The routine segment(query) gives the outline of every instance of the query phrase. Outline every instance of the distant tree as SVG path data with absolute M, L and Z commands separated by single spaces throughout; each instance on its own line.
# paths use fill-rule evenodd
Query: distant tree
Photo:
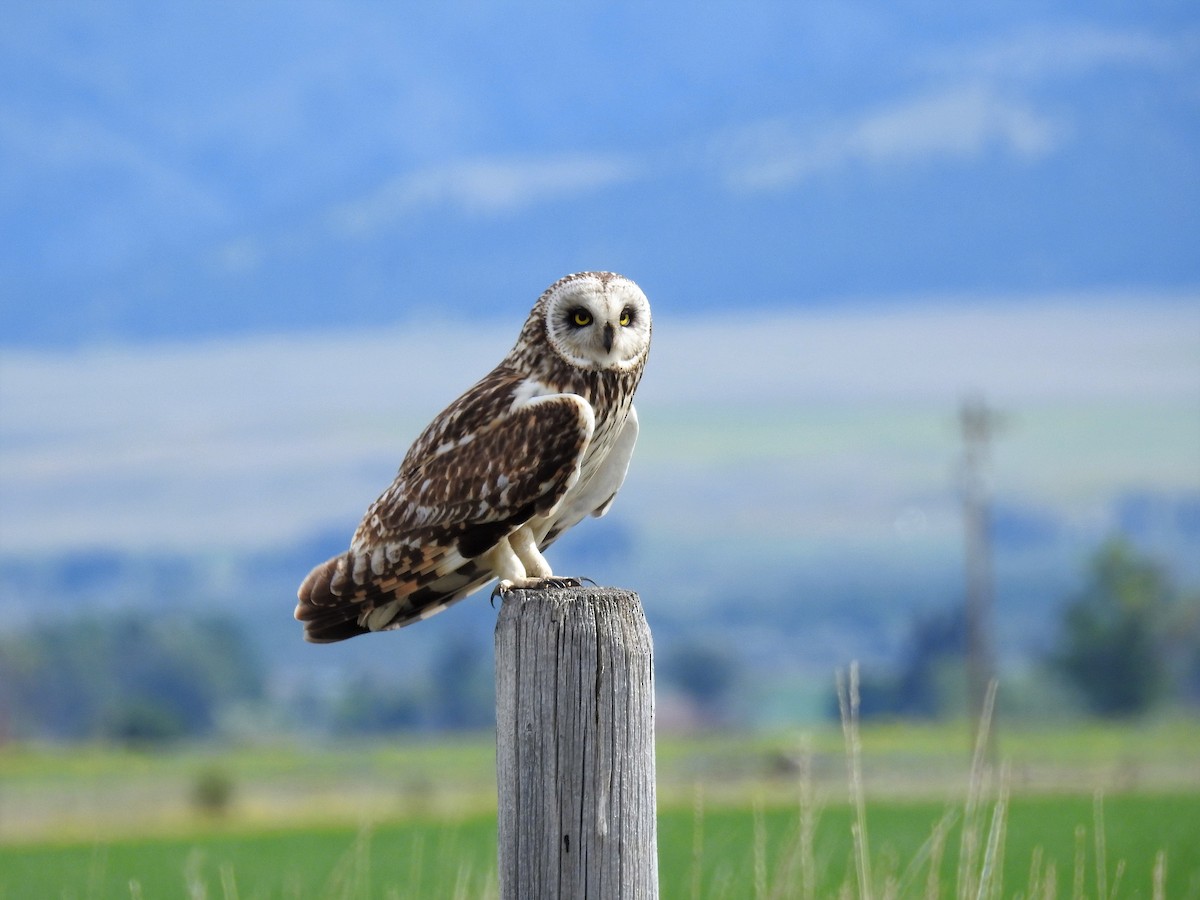
M 665 657 L 663 664 L 663 678 L 690 701 L 697 714 L 709 724 L 727 724 L 732 712 L 730 705 L 739 675 L 739 662 L 728 649 L 703 642 L 684 641 L 676 645 Z
M 149 618 L 144 614 L 130 613 L 44 624 L 25 632 L 7 635 L 0 642 L 0 686 L 14 736 L 72 739 L 104 738 L 137 745 L 212 733 L 224 705 L 261 697 L 263 678 L 258 658 L 248 639 L 234 623 L 224 619 L 171 615 Z
M 137 697 L 115 704 L 101 716 L 97 731 L 99 735 L 130 747 L 143 747 L 165 743 L 181 739 L 188 735 L 188 726 L 183 715 L 168 701 L 161 698 Z
M 965 622 L 962 608 L 957 606 L 945 610 L 919 613 L 914 615 L 899 667 L 894 673 L 883 675 L 865 671 L 860 684 L 860 712 L 863 718 L 878 717 L 936 718 L 962 706 L 963 698 L 948 696 L 947 683 L 961 683 L 965 654 Z M 832 696 L 827 707 L 832 718 L 840 714 L 837 698 Z
M 436 727 L 446 730 L 463 730 L 487 728 L 494 724 L 495 715 L 494 675 L 491 656 L 488 649 L 465 635 L 447 638 L 436 653 L 432 662 L 432 691 L 434 707 L 431 717 Z
M 236 785 L 232 776 L 227 770 L 213 765 L 199 772 L 192 786 L 191 797 L 193 808 L 204 815 L 216 818 L 226 815 L 232 805 L 236 789 Z
M 349 682 L 335 706 L 332 721 L 333 730 L 344 733 L 375 734 L 425 730 L 449 731 L 487 728 L 494 723 L 494 693 L 491 657 L 486 648 L 468 635 L 456 635 L 443 640 L 433 652 L 428 673 L 416 678 L 397 680 L 374 674 L 363 674 Z
M 397 686 L 390 686 L 376 677 L 364 675 L 348 683 L 342 697 L 334 706 L 332 726 L 335 732 L 351 734 L 384 734 L 428 727 L 429 693 L 421 684 L 403 683 Z
M 1193 707 L 1200 707 L 1200 592 L 1193 592 L 1180 599 L 1166 629 L 1172 678 L 1178 700 Z
M 1087 583 L 1065 606 L 1059 645 L 1050 662 L 1078 690 L 1090 711 L 1105 717 L 1125 717 L 1145 712 L 1165 695 L 1168 685 L 1168 665 L 1165 630 L 1177 594 L 1161 568 L 1140 554 L 1123 538 L 1106 541 L 1091 560 Z

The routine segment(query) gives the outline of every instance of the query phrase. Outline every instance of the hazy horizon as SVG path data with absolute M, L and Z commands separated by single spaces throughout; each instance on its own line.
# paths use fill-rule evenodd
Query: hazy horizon
M 671 313 L 656 319 L 654 349 L 638 399 L 644 432 L 618 512 L 651 528 L 717 529 L 721 511 L 757 502 L 794 537 L 828 541 L 835 520 L 845 537 L 889 527 L 888 514 L 942 531 L 955 529 L 956 406 L 967 396 L 981 395 L 1009 419 L 994 446 L 991 477 L 999 500 L 1085 520 L 1125 491 L 1200 495 L 1200 364 L 1200 308 L 1177 295 L 1138 297 L 1045 298 L 966 308 L 919 302 L 903 309 L 706 314 L 694 319 Z M 432 416 L 497 362 L 512 343 L 524 309 L 511 322 L 224 339 L 5 355 L 0 365 L 0 503 L 0 545 L 7 554 L 108 546 L 126 551 L 264 548 L 296 541 L 355 519 L 390 479 L 409 443 Z M 695 516 L 713 493 L 714 522 Z

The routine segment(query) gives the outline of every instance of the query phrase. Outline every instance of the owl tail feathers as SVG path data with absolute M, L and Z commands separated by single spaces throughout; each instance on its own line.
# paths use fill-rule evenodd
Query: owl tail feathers
M 338 564 L 344 560 L 345 556 L 337 556 L 315 567 L 305 579 L 298 591 L 298 602 L 294 614 L 295 619 L 304 623 L 304 636 L 306 641 L 313 643 L 332 643 L 366 633 L 370 630 L 358 623 L 362 604 L 338 596 L 332 591 L 331 584 L 338 571 Z

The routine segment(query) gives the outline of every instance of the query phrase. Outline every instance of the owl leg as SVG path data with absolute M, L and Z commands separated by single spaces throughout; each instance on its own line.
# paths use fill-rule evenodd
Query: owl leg
M 508 538 L 515 553 L 522 563 L 528 576 L 520 587 L 527 589 L 541 589 L 557 587 L 581 587 L 581 580 L 572 577 L 554 576 L 550 566 L 538 548 L 534 532 L 527 526 L 520 529 Z
M 508 542 L 522 565 L 527 578 L 536 579 L 544 579 L 553 577 L 552 569 L 537 547 L 535 537 L 531 528 L 527 525 L 518 529 L 509 536 Z
M 500 579 L 492 597 L 516 589 L 542 589 L 552 587 L 580 587 L 579 579 L 553 576 L 551 567 L 537 547 L 533 531 L 527 526 L 522 526 L 488 552 L 487 559 L 493 572 Z

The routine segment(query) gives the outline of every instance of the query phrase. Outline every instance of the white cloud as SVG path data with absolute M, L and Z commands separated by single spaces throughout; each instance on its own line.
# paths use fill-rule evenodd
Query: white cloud
M 710 319 L 678 322 L 663 314 L 656 321 L 653 375 L 641 390 L 648 400 L 674 404 L 821 403 L 936 404 L 950 409 L 965 393 L 979 391 L 1002 403 L 1046 405 L 1161 402 L 1200 404 L 1200 308 L 1194 295 L 1088 294 L 987 301 L 958 298 L 893 304 L 862 302 L 851 310 L 759 311 L 717 324 Z
M 492 217 L 510 214 L 536 203 L 579 195 L 631 180 L 639 175 L 639 168 L 629 160 L 621 157 L 577 154 L 538 159 L 499 160 L 495 159 L 466 160 L 398 175 L 368 195 L 340 206 L 332 214 L 334 227 L 346 233 L 365 233 L 428 209 L 449 208 L 468 217 Z
M 1166 67 L 1196 54 L 1200 44 L 1197 34 L 1185 34 L 1166 37 L 1140 31 L 1105 29 L 1089 25 L 1057 27 L 1042 27 L 1007 36 L 981 46 L 953 50 L 934 55 L 928 63 L 930 69 L 957 74 L 971 73 L 996 78 L 1014 78 L 1029 79 L 1081 74 L 1108 67 Z
M 801 129 L 782 118 L 749 127 L 721 147 L 729 186 L 742 190 L 768 190 L 788 187 L 820 173 L 855 165 L 878 167 L 909 166 L 935 160 L 970 160 L 995 147 L 1020 159 L 1037 159 L 1055 151 L 1066 131 L 1061 123 L 1020 101 L 1007 99 L 988 87 L 972 84 L 918 96 L 897 104 L 819 128 Z
M 1004 100 L 983 87 L 967 87 L 917 99 L 909 103 L 868 116 L 851 127 L 846 140 L 846 149 L 867 161 L 880 164 L 910 162 L 933 156 L 976 157 L 990 146 L 998 146 L 1020 157 L 1036 158 L 1048 154 L 1058 141 L 1059 130 L 1053 122 L 1025 105 Z

